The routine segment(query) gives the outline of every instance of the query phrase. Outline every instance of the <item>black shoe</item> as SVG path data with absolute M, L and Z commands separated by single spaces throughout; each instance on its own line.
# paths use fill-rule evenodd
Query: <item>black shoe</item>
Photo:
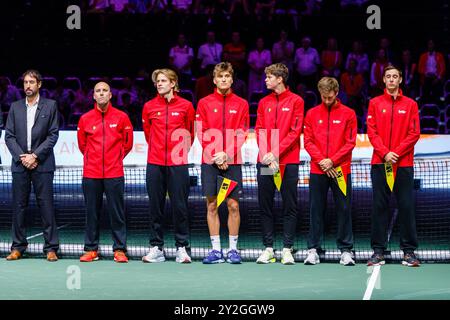
M 385 264 L 385 260 L 383 254 L 378 253 L 374 253 L 368 261 L 367 264 L 369 266 L 376 266 L 383 265 Z
M 420 265 L 420 261 L 419 261 L 414 253 L 405 253 L 401 264 L 410 267 L 419 267 Z

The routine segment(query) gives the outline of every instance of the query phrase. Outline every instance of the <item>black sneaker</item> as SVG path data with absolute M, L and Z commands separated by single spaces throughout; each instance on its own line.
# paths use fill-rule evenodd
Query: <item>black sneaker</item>
M 419 267 L 420 265 L 420 261 L 419 261 L 414 253 L 405 253 L 401 264 L 410 267 Z
M 368 261 L 367 264 L 369 266 L 376 266 L 383 265 L 385 264 L 385 260 L 383 254 L 378 253 L 374 253 Z

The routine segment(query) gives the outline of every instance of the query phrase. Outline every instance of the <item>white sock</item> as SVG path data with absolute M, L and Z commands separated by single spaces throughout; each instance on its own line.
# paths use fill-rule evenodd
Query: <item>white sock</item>
M 273 254 L 273 248 L 271 247 L 266 247 L 265 249 L 272 252 Z
M 230 234 L 229 239 L 229 249 L 232 250 L 237 250 L 237 248 L 238 236 L 231 236 Z
M 213 249 L 214 250 L 220 251 L 221 249 L 220 235 L 216 235 L 218 236 L 210 236 L 211 242 Z

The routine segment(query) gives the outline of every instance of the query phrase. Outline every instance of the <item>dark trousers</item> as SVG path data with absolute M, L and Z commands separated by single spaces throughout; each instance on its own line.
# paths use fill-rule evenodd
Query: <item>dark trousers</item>
M 121 250 L 126 251 L 126 221 L 124 207 L 124 176 L 117 178 L 97 179 L 87 178 L 83 178 L 82 184 L 86 208 L 86 221 L 85 242 L 84 251 L 98 250 L 99 245 L 100 215 L 103 204 L 103 195 L 105 192 L 106 198 L 106 209 L 110 218 L 110 225 L 112 230 L 113 250 Z
M 289 248 L 293 247 L 296 230 L 297 218 L 298 211 L 297 202 L 298 169 L 300 167 L 296 164 L 288 164 L 286 167 L 280 190 L 282 201 L 283 227 L 283 243 L 284 247 Z M 263 238 L 263 243 L 265 247 L 273 247 L 274 237 L 274 216 L 273 212 L 274 196 L 276 187 L 274 181 L 273 175 L 266 175 L 264 171 L 269 171 L 268 166 L 257 163 L 258 199 L 259 205 L 261 212 L 261 219 Z
M 25 211 L 28 206 L 32 183 L 35 192 L 36 200 L 42 219 L 44 229 L 43 234 L 45 242 L 43 250 L 45 254 L 50 251 L 58 252 L 59 246 L 59 240 L 55 216 L 53 200 L 53 182 L 54 172 L 38 172 L 35 170 L 27 170 L 19 173 L 15 172 L 12 173 L 13 203 L 12 241 L 11 250 L 17 250 L 22 253 L 26 250 L 28 243 L 26 238 L 25 219 Z
M 418 246 L 415 216 L 414 191 L 413 167 L 399 167 L 397 172 L 393 190 L 397 200 L 398 208 L 398 215 L 400 234 L 400 249 L 406 252 L 413 252 Z M 373 210 L 371 220 L 371 246 L 375 253 L 383 253 L 387 249 L 388 229 L 390 220 L 389 205 L 389 200 L 391 192 L 387 184 L 384 165 L 373 165 L 371 169 L 371 176 L 373 188 Z
M 309 196 L 310 198 L 310 226 L 308 242 L 308 249 L 314 248 L 321 249 L 324 226 L 324 219 L 327 207 L 327 196 L 330 186 L 332 191 L 334 200 L 338 226 L 337 231 L 337 237 L 336 241 L 337 247 L 341 252 L 346 251 L 350 251 L 353 247 L 352 219 L 351 212 L 351 195 L 352 191 L 351 184 L 351 173 L 347 177 L 347 195 L 344 196 L 337 183 L 336 179 L 330 178 L 325 174 L 311 174 L 309 186 L 310 190 Z
M 189 238 L 188 201 L 190 182 L 188 167 L 187 165 L 173 166 L 163 166 L 147 164 L 146 182 L 150 205 L 150 246 L 158 246 L 161 250 L 164 245 L 164 233 L 162 227 L 166 197 L 168 192 L 173 213 L 174 233 L 176 247 L 187 247 L 189 244 Z

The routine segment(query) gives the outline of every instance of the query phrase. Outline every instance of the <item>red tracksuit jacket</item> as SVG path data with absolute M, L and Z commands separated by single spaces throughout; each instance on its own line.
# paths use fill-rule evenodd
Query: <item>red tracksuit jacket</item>
M 336 104 L 329 109 L 323 103 L 309 110 L 306 115 L 304 125 L 304 142 L 305 148 L 311 157 L 311 173 L 316 174 L 326 174 L 320 169 L 319 162 L 327 157 L 332 160 L 334 167 L 341 166 L 343 173 L 347 174 L 351 173 L 351 167 L 352 151 L 356 145 L 357 125 L 356 113 L 348 107 L 342 104 L 338 100 Z
M 242 164 L 241 148 L 247 136 L 249 127 L 249 106 L 247 101 L 232 93 L 225 95 L 220 94 L 216 89 L 213 93 L 201 99 L 198 104 L 196 117 L 197 133 L 198 137 L 203 149 L 202 163 L 212 164 L 212 158 L 215 153 L 225 151 L 230 159 L 227 164 Z
M 414 147 L 420 136 L 420 125 L 418 107 L 417 103 L 413 100 L 407 97 L 403 96 L 401 90 L 396 100 L 390 95 L 385 90 L 384 94 L 376 97 L 370 100 L 367 121 L 367 131 L 369 139 L 374 149 L 371 164 L 381 164 L 385 162 L 384 158 L 387 153 L 391 151 L 399 154 L 399 160 L 397 163 L 399 167 L 409 167 L 413 166 L 414 156 Z
M 194 124 L 195 112 L 191 102 L 175 94 L 173 98 L 169 102 L 163 97 L 158 94 L 155 98 L 145 103 L 142 114 L 143 128 L 146 140 L 148 144 L 148 152 L 147 163 L 156 165 L 167 166 L 185 165 L 188 164 L 188 153 L 194 139 Z
M 123 112 L 115 108 L 109 103 L 107 110 L 104 114 L 97 108 L 97 104 L 94 104 L 94 109 L 82 115 L 79 121 L 77 131 L 78 146 L 84 157 L 83 177 L 90 178 L 115 178 L 124 176 L 123 164 L 123 160 L 133 147 L 133 127 L 127 115 Z
M 260 100 L 257 112 L 257 119 L 255 128 L 259 150 L 258 159 L 259 163 L 267 152 L 272 152 L 279 159 L 279 164 L 299 164 L 300 156 L 300 136 L 303 124 L 304 108 L 304 100 L 299 96 L 287 89 L 280 94 L 272 93 Z

